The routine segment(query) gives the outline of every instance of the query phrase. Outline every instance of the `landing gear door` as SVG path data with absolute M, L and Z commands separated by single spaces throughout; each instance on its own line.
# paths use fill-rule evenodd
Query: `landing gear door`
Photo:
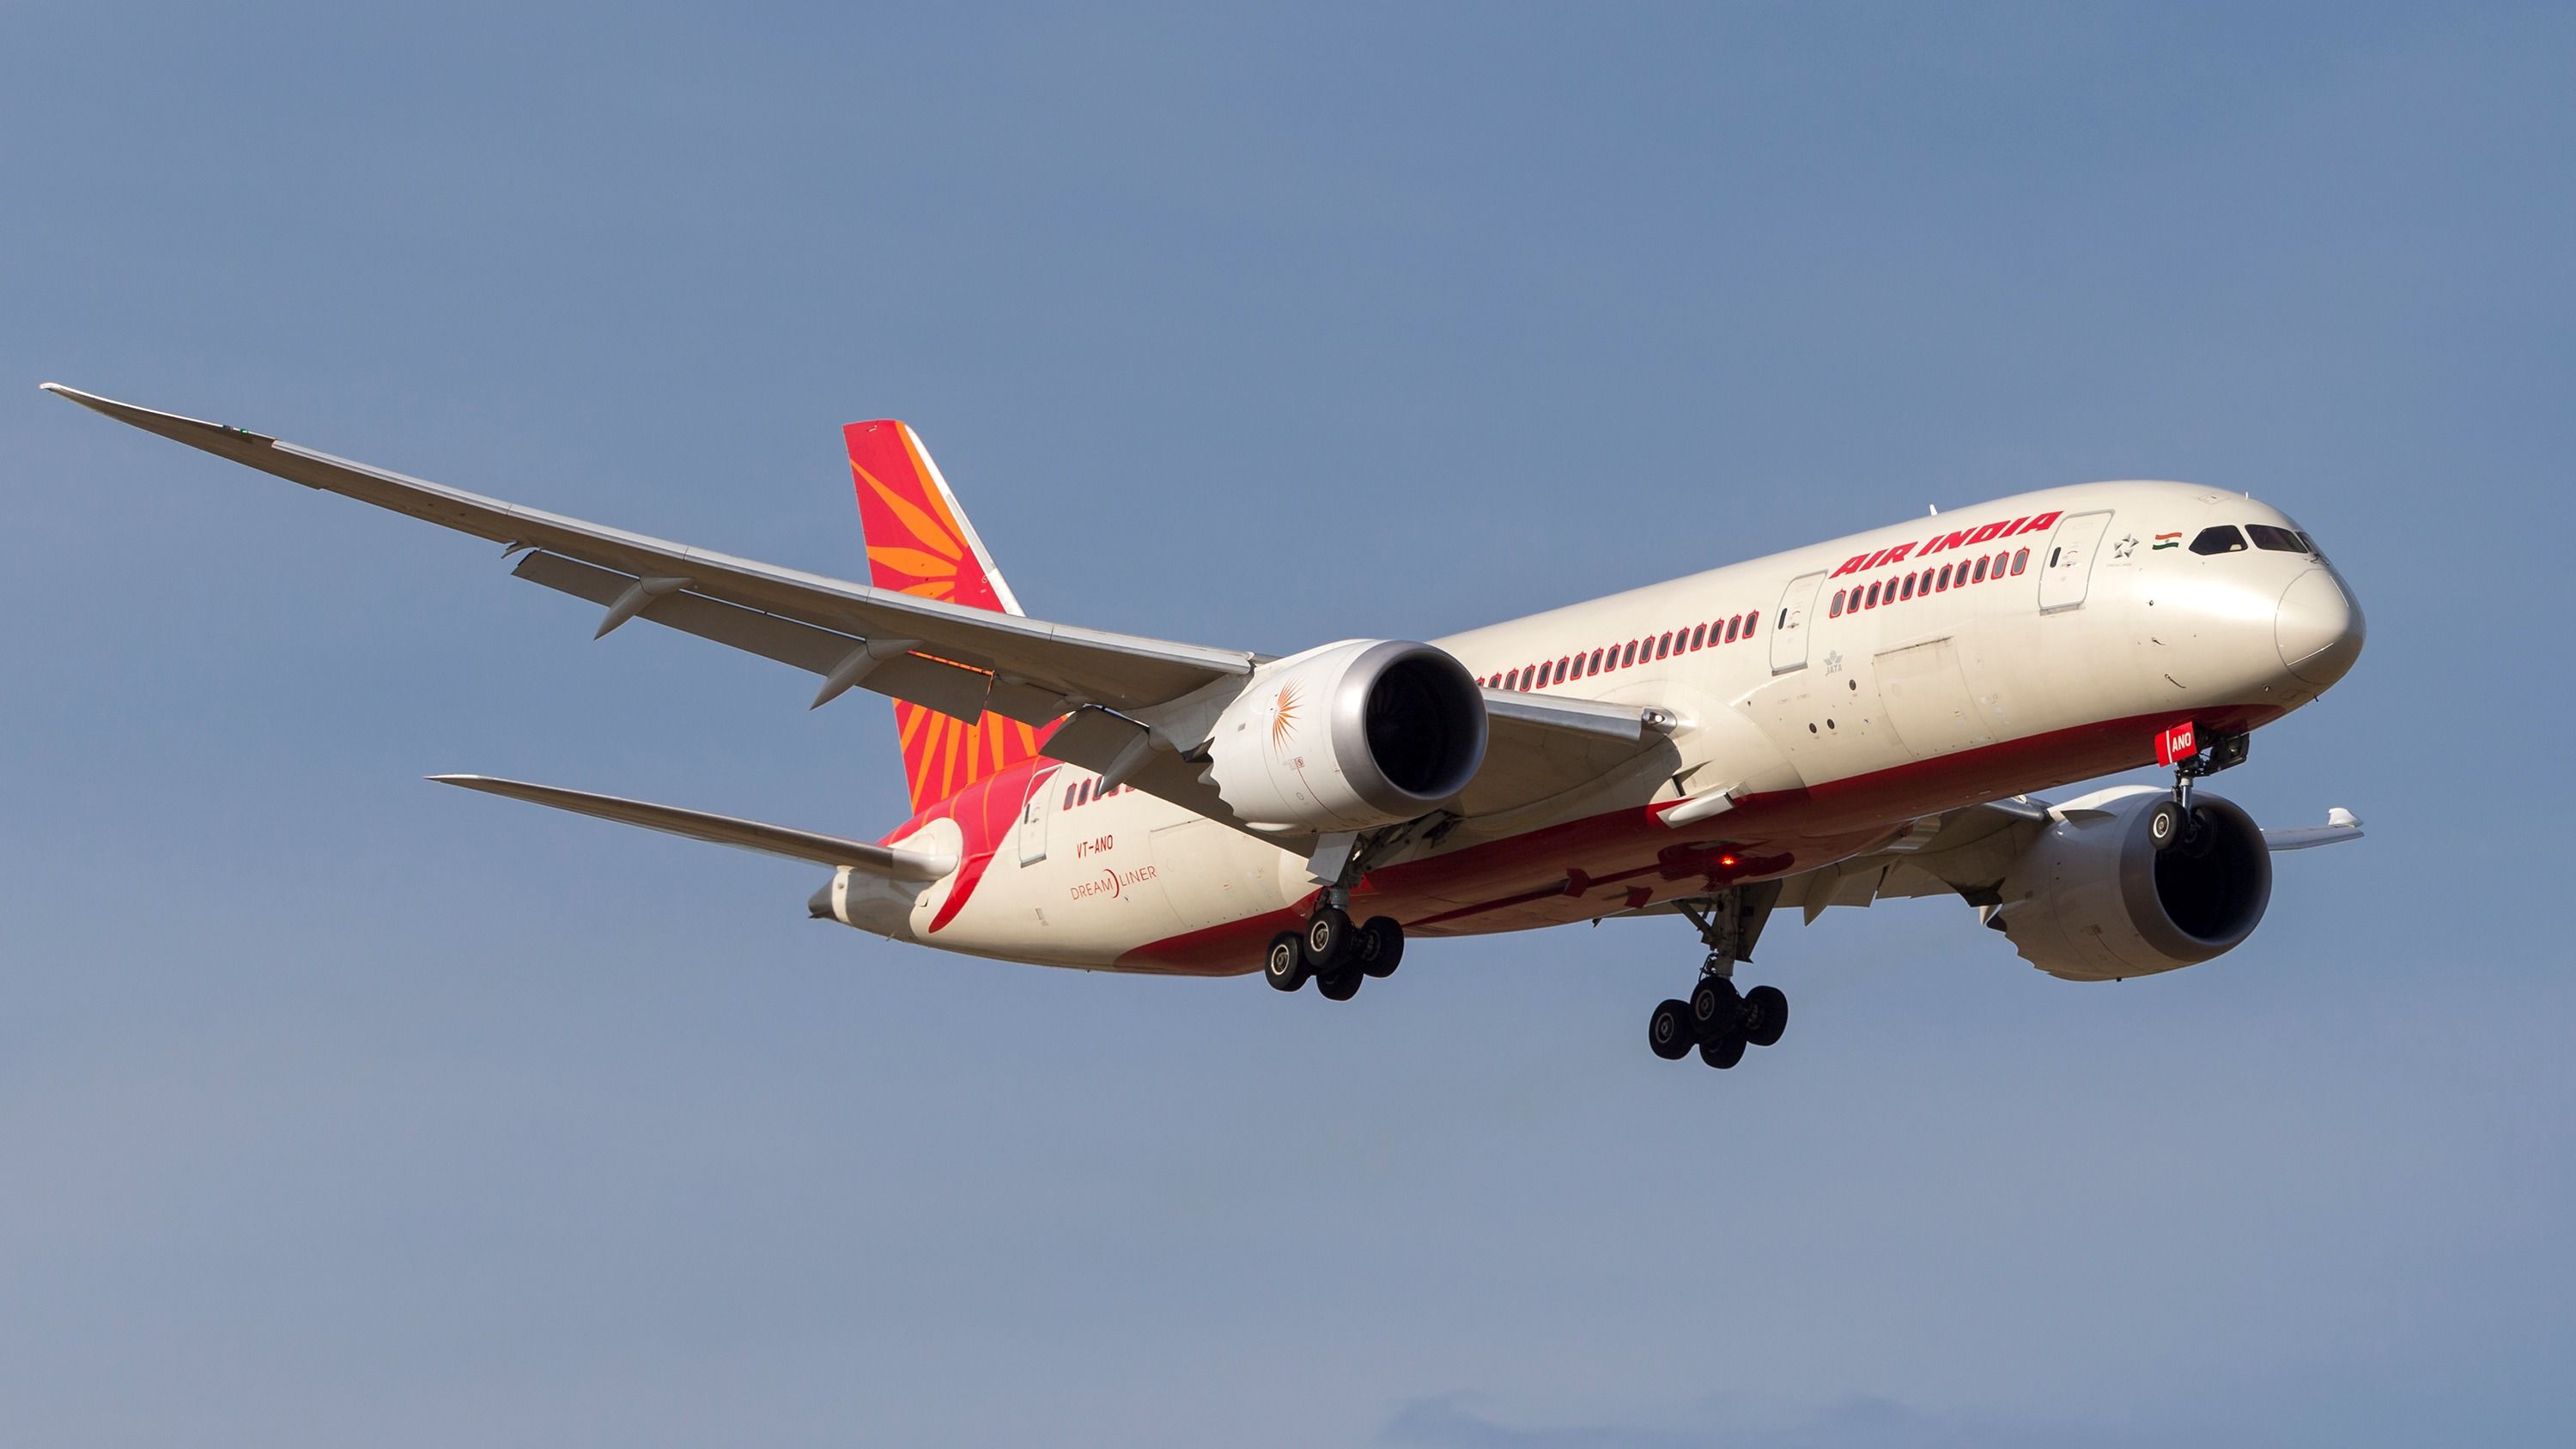
M 1029 866 L 1045 861 L 1047 853 L 1047 834 L 1052 794 L 1050 783 L 1054 770 L 1033 771 L 1031 782 L 1022 806 L 1018 828 L 1020 865 Z
M 2053 536 L 2042 567 L 2039 588 L 2039 606 L 2042 613 L 2074 609 L 2084 604 L 2099 547 L 2112 515 L 2108 510 L 2072 515 L 2061 521 Z
M 1771 670 L 1776 675 L 1804 668 L 1807 662 L 1811 618 L 1815 600 L 1826 574 L 1820 571 L 1799 576 L 1791 581 L 1784 591 L 1777 610 L 1771 620 Z

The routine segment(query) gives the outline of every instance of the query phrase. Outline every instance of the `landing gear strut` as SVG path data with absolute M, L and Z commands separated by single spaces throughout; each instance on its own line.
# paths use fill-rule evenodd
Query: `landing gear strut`
M 1401 963 L 1404 941 L 1401 924 L 1390 916 L 1376 916 L 1356 925 L 1348 912 L 1352 890 L 1368 869 L 1427 830 L 1434 839 L 1455 821 L 1435 814 L 1396 830 L 1327 837 L 1308 863 L 1312 879 L 1325 884 L 1303 928 L 1274 937 L 1265 958 L 1265 976 L 1275 988 L 1293 993 L 1312 977 L 1320 994 L 1333 1001 L 1350 1000 L 1365 979 L 1390 977 Z
M 1765 984 L 1740 993 L 1732 978 L 1735 963 L 1748 960 L 1780 888 L 1776 881 L 1730 889 L 1712 898 L 1677 903 L 1677 909 L 1697 927 L 1708 950 L 1699 980 L 1687 1000 L 1669 999 L 1659 1004 L 1649 1018 L 1649 1047 L 1660 1058 L 1679 1061 L 1696 1047 L 1705 1065 L 1725 1070 L 1739 1064 L 1749 1047 L 1775 1045 L 1785 1032 L 1789 1010 L 1784 992 Z
M 2148 824 L 2149 841 L 2157 852 L 2177 850 L 2194 857 L 2206 854 L 2216 836 L 2203 813 L 2195 810 L 2190 801 L 2193 780 L 2244 763 L 2250 752 L 2250 734 L 2214 734 L 2208 749 L 2178 756 L 2172 761 L 2176 779 L 2172 798 L 2159 803 L 2150 814 Z

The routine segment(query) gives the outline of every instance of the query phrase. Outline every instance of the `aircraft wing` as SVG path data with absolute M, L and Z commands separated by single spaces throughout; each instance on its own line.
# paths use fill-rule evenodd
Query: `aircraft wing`
M 2012 863 L 2057 817 L 2046 802 L 2018 796 L 1923 818 L 1887 848 L 1791 877 L 1785 884 L 1779 905 L 1801 907 L 1810 924 L 1830 906 L 1865 906 L 1877 899 L 1957 895 L 1979 905 L 1997 904 L 1992 894 Z M 2351 812 L 2337 807 L 2323 826 L 2266 829 L 2262 836 L 2272 853 L 2309 848 L 2362 838 L 2363 830 Z
M 356 463 L 253 432 L 135 406 L 50 383 L 43 388 L 116 420 L 278 476 L 540 555 L 521 564 L 519 574 L 557 588 L 608 573 L 624 576 L 601 633 L 633 617 L 652 617 L 682 593 L 841 635 L 849 642 L 898 641 L 957 666 L 1040 688 L 1056 699 L 1069 697 L 1120 708 L 1158 704 L 1224 676 L 1251 672 L 1254 655 L 1078 628 L 911 596 L 746 560 L 512 504 Z M 1060 703 L 1032 723 L 1064 713 Z
M 259 470 L 505 545 L 505 555 L 522 554 L 514 575 L 602 606 L 598 636 L 638 617 L 793 665 L 823 677 L 817 705 L 856 685 L 974 723 L 987 708 L 1031 726 L 1066 720 L 1043 748 L 1049 756 L 1121 777 L 1199 814 L 1242 827 L 1193 765 L 1162 749 L 1138 764 L 1130 748 L 1144 728 L 1124 715 L 1174 701 L 1224 679 L 1249 675 L 1265 659 L 1254 653 L 1118 634 L 948 603 L 752 561 L 542 511 L 353 462 L 246 429 L 183 417 L 48 383 L 43 389 L 124 423 Z M 1475 816 L 1514 808 L 1580 787 L 1657 743 L 1655 712 L 1583 701 L 1488 691 L 1492 727 L 1486 767 L 1460 801 Z M 1303 842 L 1265 834 L 1286 847 Z

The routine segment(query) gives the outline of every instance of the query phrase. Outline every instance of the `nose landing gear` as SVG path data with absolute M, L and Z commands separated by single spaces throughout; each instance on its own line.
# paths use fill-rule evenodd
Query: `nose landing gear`
M 1664 1060 L 1680 1060 L 1696 1048 L 1705 1065 L 1726 1070 L 1740 1063 L 1749 1047 L 1775 1045 L 1785 1032 L 1789 1013 L 1785 992 L 1765 984 L 1740 993 L 1731 977 L 1735 962 L 1748 959 L 1780 887 L 1775 882 L 1731 889 L 1705 903 L 1677 903 L 1677 909 L 1698 928 L 1708 950 L 1700 979 L 1687 1000 L 1669 999 L 1659 1004 L 1649 1018 L 1649 1049 Z
M 2171 748 L 2172 742 L 2197 745 L 2188 726 L 2167 732 L 2159 741 L 2159 756 L 2170 761 L 2176 774 L 2173 798 L 2159 803 L 2150 814 L 2147 826 L 2151 845 L 2159 853 L 2176 850 L 2195 858 L 2207 854 L 2216 836 L 2203 813 L 2193 808 L 2190 798 L 2193 780 L 2244 763 L 2250 752 L 2250 734 L 2212 734 L 2209 749 L 2184 753 Z

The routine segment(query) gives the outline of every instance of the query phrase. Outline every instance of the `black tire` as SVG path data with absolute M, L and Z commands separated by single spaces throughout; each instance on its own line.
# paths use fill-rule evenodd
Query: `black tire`
M 1710 975 L 1702 978 L 1690 997 L 1690 1007 L 1696 1040 L 1705 1043 L 1727 1034 L 1740 1034 L 1743 1019 L 1742 999 L 1732 981 L 1726 977 Z
M 1284 931 L 1272 939 L 1265 957 L 1264 974 L 1273 987 L 1283 992 L 1295 992 L 1303 986 L 1311 973 L 1304 959 L 1299 934 Z
M 1689 1003 L 1680 1000 L 1668 999 L 1657 1006 L 1650 1018 L 1649 1045 L 1656 1056 L 1665 1060 L 1680 1060 L 1690 1053 L 1696 1042 L 1696 1033 Z
M 1370 919 L 1357 930 L 1353 945 L 1358 962 L 1365 975 L 1382 979 L 1394 974 L 1402 959 L 1404 940 L 1400 924 L 1390 917 L 1379 916 Z
M 1755 987 L 1744 996 L 1748 1022 L 1743 1033 L 1750 1045 L 1764 1047 L 1776 1045 L 1784 1033 L 1788 1020 L 1788 1004 L 1785 994 L 1780 989 L 1766 984 Z
M 1308 967 L 1319 976 L 1330 973 L 1350 950 L 1353 927 L 1346 913 L 1328 904 L 1317 907 L 1300 936 Z
M 1702 1040 L 1698 1048 L 1703 1062 L 1710 1067 L 1722 1070 L 1734 1067 L 1742 1060 L 1748 1045 L 1746 1039 L 1740 1032 L 1730 1031 L 1722 1036 Z
M 2151 845 L 2159 852 L 2169 851 L 2182 843 L 2188 829 L 2188 822 L 2182 807 L 2174 800 L 2168 799 L 2158 803 L 2151 811 L 2148 821 L 2148 833 Z
M 2215 847 L 2219 836 L 2219 829 L 2205 807 L 2194 807 L 2185 823 L 2178 849 L 2188 858 L 2199 859 L 2207 857 Z
M 1348 1001 L 1357 994 L 1365 977 L 1359 967 L 1353 966 L 1337 971 L 1318 975 L 1316 979 L 1319 993 L 1330 1001 Z

